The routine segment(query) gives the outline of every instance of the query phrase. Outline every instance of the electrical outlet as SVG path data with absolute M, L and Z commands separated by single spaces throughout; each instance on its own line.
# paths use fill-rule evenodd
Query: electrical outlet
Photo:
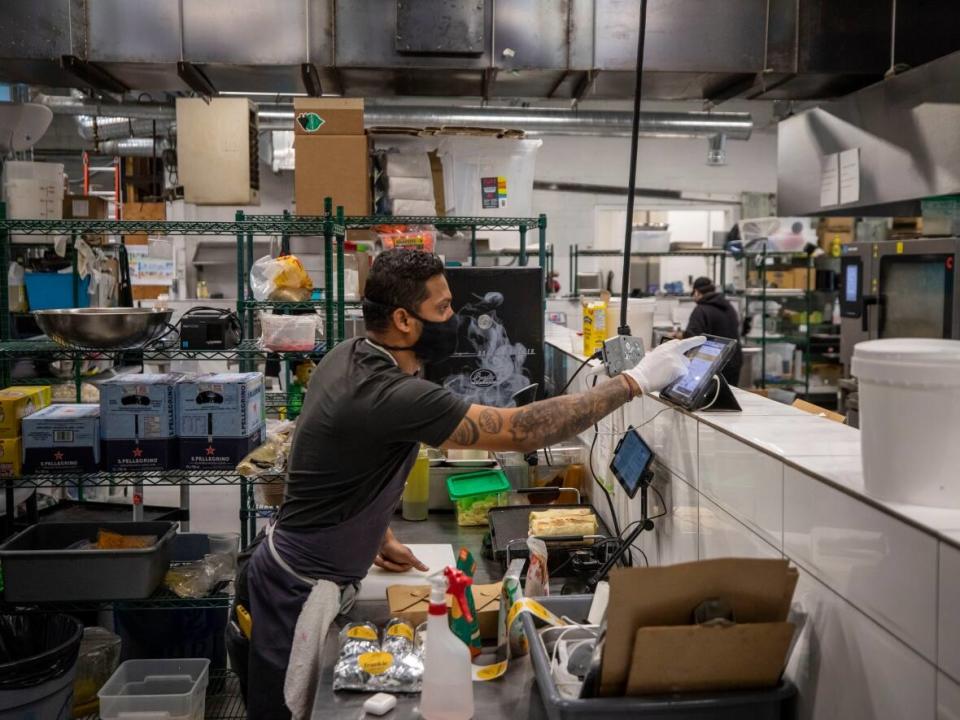
M 619 335 L 605 341 L 603 348 L 603 361 L 606 367 L 608 376 L 612 377 L 636 366 L 644 356 L 645 350 L 643 341 L 639 338 L 631 336 Z

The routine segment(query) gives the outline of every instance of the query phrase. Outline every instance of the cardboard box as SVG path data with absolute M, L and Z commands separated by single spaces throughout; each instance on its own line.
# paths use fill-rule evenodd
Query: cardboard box
M 176 437 L 176 385 L 184 376 L 179 373 L 159 374 L 130 374 L 112 378 L 100 384 L 101 436 L 104 440 L 125 440 L 166 439 Z
M 23 419 L 22 423 L 23 441 L 23 471 L 28 474 L 39 472 L 57 473 L 92 472 L 99 469 L 100 455 L 99 404 L 64 404 L 46 407 Z
M 430 585 L 392 585 L 387 587 L 387 598 L 391 617 L 400 617 L 410 622 L 416 626 L 427 620 L 430 590 Z M 498 621 L 500 605 L 501 583 L 472 586 L 475 606 L 482 639 L 496 639 L 498 632 Z M 448 607 L 452 607 L 453 599 L 451 595 L 446 595 Z
M 0 439 L 0 478 L 19 477 L 22 471 L 22 438 L 18 437 L 16 438 L 4 438 Z
M 180 467 L 187 470 L 232 470 L 244 457 L 263 443 L 266 438 L 265 427 L 261 427 L 245 437 L 226 437 L 198 438 L 182 437 L 178 439 Z
M 138 470 L 147 471 L 179 469 L 179 445 L 176 436 L 163 439 L 103 439 L 101 451 L 103 469 L 109 472 Z
M 346 300 L 358 300 L 362 298 L 371 264 L 370 255 L 365 252 L 344 253 L 344 291 Z
M 296 136 L 337 135 L 364 135 L 364 100 L 360 98 L 295 98 L 294 103 L 294 131 Z
M 834 232 L 846 232 L 853 233 L 855 230 L 856 218 L 852 217 L 825 217 L 822 224 L 826 230 Z
M 788 652 L 796 627 L 787 620 L 799 573 L 785 560 L 738 559 L 730 558 L 658 567 L 622 569 L 611 572 L 607 639 L 601 669 L 601 695 L 606 697 L 681 692 L 706 692 L 775 686 L 786 664 Z M 707 600 L 720 600 L 732 609 L 735 624 L 694 624 L 694 610 Z
M 182 438 L 227 438 L 244 439 L 264 426 L 264 398 L 263 375 L 258 372 L 243 373 L 211 373 L 182 379 L 177 385 L 177 435 Z M 237 462 L 245 455 L 246 451 L 238 457 Z
M 333 198 L 334 206 L 343 205 L 346 215 L 363 216 L 371 213 L 371 196 L 368 142 L 366 135 L 320 135 L 314 136 L 300 135 L 295 138 L 295 206 L 297 215 L 321 215 L 324 211 L 324 201 L 327 196 Z
M 124 204 L 123 209 L 123 219 L 128 220 L 153 220 L 162 221 L 166 219 L 166 204 L 162 203 L 133 202 Z M 170 293 L 170 287 L 163 285 L 136 285 L 132 286 L 133 300 L 152 299 L 156 298 L 161 294 Z M 134 234 L 126 236 L 125 241 L 127 245 L 148 245 L 148 238 L 147 234 Z
M 73 195 L 64 196 L 63 203 L 63 219 L 106 219 L 108 216 L 108 202 L 101 197 L 95 196 Z
M 445 204 L 444 179 L 442 162 L 439 157 L 436 151 L 431 151 L 429 155 L 434 193 L 435 209 L 436 215 L 441 217 L 445 216 Z
M 21 436 L 21 422 L 23 418 L 31 415 L 41 409 L 50 405 L 52 396 L 51 386 L 10 386 L 0 391 L 0 438 L 15 438 Z

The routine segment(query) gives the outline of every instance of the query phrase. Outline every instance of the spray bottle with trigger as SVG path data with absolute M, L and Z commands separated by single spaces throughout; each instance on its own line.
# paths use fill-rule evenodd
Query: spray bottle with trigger
M 468 620 L 473 620 L 464 593 L 466 587 L 472 583 L 472 579 L 461 571 L 446 567 L 442 576 L 438 573 L 430 577 L 432 587 L 430 598 L 424 661 L 425 666 L 421 697 L 420 712 L 424 720 L 470 720 L 474 714 L 471 656 L 468 646 L 450 630 L 447 614 L 446 593 L 447 589 L 454 598 L 454 611 L 458 608 Z

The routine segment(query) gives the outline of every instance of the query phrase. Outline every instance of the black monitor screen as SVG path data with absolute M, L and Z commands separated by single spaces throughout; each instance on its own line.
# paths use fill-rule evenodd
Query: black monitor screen
M 879 333 L 880 338 L 910 337 L 927 338 L 949 338 L 952 329 L 953 280 L 952 255 L 932 255 L 917 255 L 888 256 L 881 259 L 880 278 L 881 307 Z
M 637 431 L 631 428 L 627 431 L 619 444 L 610 467 L 621 486 L 630 498 L 634 497 L 641 486 L 645 475 L 653 459 L 653 452 L 641 437 Z

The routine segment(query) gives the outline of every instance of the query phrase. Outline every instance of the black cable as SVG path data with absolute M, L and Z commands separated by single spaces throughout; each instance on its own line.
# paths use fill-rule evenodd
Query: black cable
M 646 25 L 647 0 L 640 0 L 640 18 L 638 36 L 631 147 L 624 246 L 621 298 L 620 326 L 617 331 L 621 335 L 630 335 L 630 329 L 627 322 L 628 301 L 630 288 L 630 268 L 632 244 L 632 232 L 637 163 L 640 113 L 642 90 L 643 61 Z
M 601 351 L 598 350 L 590 356 L 584 360 L 581 364 L 569 379 L 568 381 L 558 394 L 559 395 L 565 394 L 577 376 L 590 361 L 596 359 L 600 359 L 602 355 Z

